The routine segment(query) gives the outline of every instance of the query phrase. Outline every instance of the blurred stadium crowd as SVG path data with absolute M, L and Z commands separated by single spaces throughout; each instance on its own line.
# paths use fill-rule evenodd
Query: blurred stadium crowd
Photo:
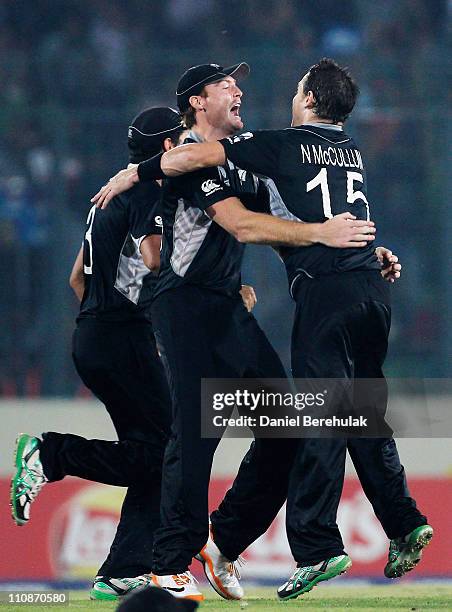
M 448 0 L 316 0 L 57 0 L 3 0 L 0 5 L 0 256 L 2 332 L 0 336 L 0 395 L 77 395 L 81 390 L 70 360 L 70 338 L 77 307 L 66 281 L 80 241 L 90 197 L 104 181 L 126 163 L 127 122 L 145 106 L 175 104 L 175 82 L 188 66 L 212 61 L 228 65 L 241 60 L 249 62 L 253 71 L 243 87 L 246 127 L 284 128 L 290 121 L 290 103 L 296 83 L 310 65 L 326 54 L 351 67 L 361 87 L 361 100 L 348 130 L 360 141 L 368 167 L 370 189 L 381 242 L 399 254 L 404 266 L 404 279 L 395 289 L 394 325 L 388 373 L 395 376 L 446 376 L 449 337 L 443 332 L 451 296 L 446 282 L 450 271 L 446 250 L 451 220 L 446 208 L 447 179 L 448 91 L 447 34 L 451 23 Z M 287 363 L 290 305 L 281 266 L 267 249 L 248 248 L 246 282 L 255 283 L 260 299 L 256 314 Z

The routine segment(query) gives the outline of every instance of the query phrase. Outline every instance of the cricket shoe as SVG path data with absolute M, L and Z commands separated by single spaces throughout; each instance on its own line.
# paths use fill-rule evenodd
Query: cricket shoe
M 90 592 L 90 599 L 94 600 L 113 601 L 129 593 L 134 590 L 153 585 L 150 575 L 142 575 L 131 578 L 112 578 L 104 576 L 96 576 L 94 580 L 92 588 Z
M 421 560 L 423 548 L 429 544 L 433 536 L 433 528 L 429 525 L 422 525 L 412 531 L 404 537 L 391 540 L 389 549 L 388 560 L 384 570 L 384 575 L 388 578 L 397 578 L 412 570 Z
M 222 597 L 229 600 L 239 600 L 243 598 L 244 592 L 239 582 L 240 576 L 237 566 L 223 555 L 213 540 L 211 533 L 207 543 L 195 558 L 203 564 L 205 574 L 210 584 L 217 593 Z
M 154 586 L 159 587 L 167 591 L 176 598 L 188 599 L 196 601 L 204 601 L 204 596 L 198 589 L 196 580 L 189 571 L 183 573 L 172 575 L 158 575 L 152 574 L 152 581 Z
M 44 474 L 43 468 L 40 458 L 40 449 L 41 441 L 36 437 L 31 436 L 27 434 L 19 434 L 17 439 L 14 460 L 16 472 L 11 481 L 11 502 L 12 516 L 17 525 L 21 526 L 27 523 L 30 517 L 30 508 L 47 480 Z
M 328 580 L 346 572 L 351 567 L 352 562 L 348 555 L 342 555 L 330 558 L 312 566 L 306 566 L 297 568 L 287 582 L 278 588 L 277 594 L 280 600 L 285 600 L 293 599 L 312 590 L 319 582 Z

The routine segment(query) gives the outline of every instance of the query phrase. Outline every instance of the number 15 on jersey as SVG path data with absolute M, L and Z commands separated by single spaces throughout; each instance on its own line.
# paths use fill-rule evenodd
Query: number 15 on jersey
M 335 215 L 332 214 L 330 192 L 328 184 L 328 175 L 327 168 L 322 168 L 316 176 L 306 184 L 306 192 L 309 192 L 318 187 L 320 187 L 322 196 L 324 217 L 331 218 Z M 348 204 L 352 204 L 357 200 L 363 200 L 366 206 L 366 216 L 367 220 L 370 220 L 370 214 L 369 205 L 366 197 L 362 191 L 354 189 L 354 183 L 357 182 L 363 184 L 364 180 L 362 174 L 358 172 L 347 171 L 347 187 L 346 200 Z

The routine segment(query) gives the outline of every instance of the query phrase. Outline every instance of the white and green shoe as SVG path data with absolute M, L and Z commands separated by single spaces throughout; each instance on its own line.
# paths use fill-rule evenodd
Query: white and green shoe
M 153 584 L 150 576 L 144 575 L 143 575 L 132 578 L 112 578 L 104 576 L 96 576 L 90 593 L 90 600 L 96 600 L 113 601 L 124 596 L 134 590 L 150 586 Z
M 16 447 L 14 457 L 16 472 L 11 481 L 11 504 L 12 516 L 17 525 L 21 526 L 27 523 L 30 518 L 30 507 L 46 482 L 47 482 L 40 459 L 40 451 L 41 439 L 26 434 L 19 434 L 16 443 Z
M 348 555 L 340 555 L 335 557 L 330 558 L 312 566 L 306 566 L 297 568 L 288 581 L 278 588 L 277 593 L 279 599 L 284 600 L 294 599 L 299 596 L 312 590 L 319 582 L 328 580 L 346 572 L 352 565 L 352 561 Z
M 433 528 L 429 525 L 422 525 L 412 531 L 404 537 L 391 540 L 389 549 L 388 560 L 384 570 L 384 575 L 388 578 L 397 578 L 412 570 L 418 564 L 421 559 L 423 550 L 430 542 L 433 536 Z

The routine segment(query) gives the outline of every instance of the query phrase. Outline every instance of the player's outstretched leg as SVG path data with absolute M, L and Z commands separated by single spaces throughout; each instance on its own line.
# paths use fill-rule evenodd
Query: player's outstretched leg
M 341 555 L 322 561 L 315 565 L 306 566 L 297 568 L 287 582 L 278 588 L 277 592 L 279 599 L 284 600 L 294 599 L 303 594 L 308 592 L 321 581 L 325 581 L 344 573 L 351 567 L 352 561 L 348 555 Z
M 40 458 L 40 451 L 41 439 L 22 433 L 17 437 L 14 458 L 16 471 L 11 481 L 11 502 L 12 516 L 17 525 L 21 526 L 27 523 L 30 517 L 30 507 L 47 481 Z
M 206 544 L 195 558 L 203 564 L 204 572 L 209 583 L 218 594 L 225 599 L 232 600 L 239 600 L 243 598 L 244 592 L 239 581 L 240 576 L 235 563 L 225 557 L 214 542 L 211 531 L 210 530 L 209 538 Z
M 417 527 L 404 537 L 391 540 L 389 550 L 388 561 L 383 572 L 387 578 L 397 578 L 414 569 L 421 559 L 423 549 L 429 544 L 433 536 L 433 528 L 428 524 Z
M 113 601 L 120 598 L 134 590 L 153 585 L 152 580 L 150 575 L 143 575 L 131 578 L 111 578 L 103 576 L 97 576 L 94 580 L 93 586 L 90 592 L 90 600 L 96 600 Z

